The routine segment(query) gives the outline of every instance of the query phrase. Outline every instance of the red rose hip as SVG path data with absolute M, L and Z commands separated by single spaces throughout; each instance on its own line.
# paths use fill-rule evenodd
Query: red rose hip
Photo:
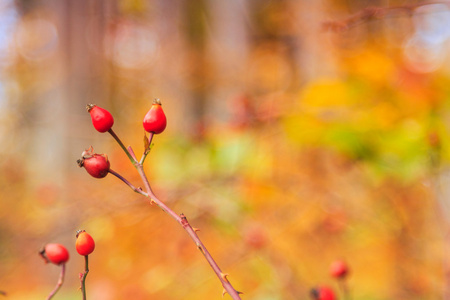
M 153 102 L 152 106 L 145 116 L 143 122 L 143 126 L 146 132 L 153 132 L 154 134 L 158 134 L 163 132 L 165 130 L 167 123 L 166 117 L 161 105 L 161 101 L 159 99 L 155 99 Z
M 330 288 L 326 287 L 323 287 L 319 288 L 319 296 L 318 300 L 335 300 L 336 298 L 336 297 L 333 290 Z
M 48 260 L 49 261 L 57 265 L 59 265 L 67 262 L 69 258 L 69 254 L 68 250 L 63 246 L 64 245 L 51 243 L 46 245 L 42 253 Z
M 108 173 L 110 169 L 110 163 L 106 154 L 99 154 L 93 153 L 92 147 L 89 148 L 82 153 L 82 158 L 76 161 L 80 167 L 84 167 L 89 174 L 95 178 L 104 178 Z
M 317 288 L 316 288 L 311 291 L 311 295 L 312 299 L 317 300 L 335 300 L 336 298 L 334 291 L 330 288 L 325 286 Z
M 78 230 L 77 233 L 76 238 L 77 236 L 76 244 L 76 248 L 77 252 L 81 255 L 86 256 L 90 254 L 94 251 L 95 247 L 95 243 L 92 237 L 87 233 L 83 230 Z
M 332 277 L 339 278 L 344 278 L 348 275 L 349 269 L 348 270 L 348 265 L 343 261 L 338 260 L 333 262 L 330 267 L 330 273 Z
M 97 106 L 94 104 L 88 104 L 86 107 L 87 111 L 90 113 L 93 125 L 96 130 L 102 133 L 109 131 L 112 127 L 114 123 L 114 119 L 110 112 L 102 108 Z
M 110 167 L 110 163 L 106 155 L 104 154 L 94 154 L 93 156 L 85 159 L 83 165 L 87 172 L 92 176 L 96 178 L 103 178 L 108 174 Z

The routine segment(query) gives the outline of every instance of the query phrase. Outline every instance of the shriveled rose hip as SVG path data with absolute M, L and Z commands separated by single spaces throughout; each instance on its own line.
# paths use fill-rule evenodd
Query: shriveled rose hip
M 110 112 L 103 108 L 99 107 L 94 104 L 88 104 L 86 107 L 87 111 L 90 113 L 93 125 L 96 130 L 102 133 L 106 132 L 111 129 L 114 123 L 114 119 Z
M 86 230 L 78 230 L 77 233 L 76 238 L 77 236 L 76 244 L 76 248 L 77 252 L 81 255 L 86 256 L 90 254 L 94 251 L 95 247 L 95 243 L 93 238 L 89 234 L 84 231 Z
M 96 178 L 104 178 L 108 174 L 110 167 L 110 163 L 106 154 L 99 154 L 93 153 L 92 147 L 83 152 L 81 159 L 77 160 L 79 167 L 84 167 L 88 173 L 92 176 Z
M 161 105 L 161 101 L 159 99 L 155 99 L 153 102 L 152 106 L 145 116 L 143 121 L 143 125 L 144 129 L 148 132 L 153 132 L 154 134 L 158 134 L 163 132 L 165 130 L 167 123 L 166 117 Z
M 45 246 L 43 251 L 40 253 L 43 255 L 51 262 L 57 265 L 59 265 L 68 261 L 69 257 L 69 253 L 67 249 L 62 245 L 60 244 L 50 243 Z
M 108 173 L 110 167 L 110 163 L 106 155 L 102 154 L 94 154 L 93 156 L 85 159 L 83 165 L 87 172 L 92 176 L 96 178 L 104 178 Z

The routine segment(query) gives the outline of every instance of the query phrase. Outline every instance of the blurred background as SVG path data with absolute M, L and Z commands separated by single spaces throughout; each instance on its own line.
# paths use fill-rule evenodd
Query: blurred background
M 448 1 L 437 1 L 411 9 L 363 10 L 368 7 L 417 5 L 421 1 L 355 0 L 302 1 L 284 0 L 121 0 L 116 1 L 0 0 L 0 290 L 8 293 L 7 299 L 45 299 L 57 282 L 59 267 L 45 264 L 37 253 L 45 243 L 61 243 L 70 250 L 66 281 L 55 299 L 81 299 L 78 274 L 83 271 L 84 259 L 74 251 L 76 229 L 85 229 L 97 241 L 87 280 L 87 299 L 220 299 L 223 287 L 181 226 L 111 175 L 101 180 L 91 177 L 75 162 L 91 144 L 97 153 L 107 153 L 113 168 L 137 186 L 142 185 L 135 169 L 109 134 L 95 131 L 84 105 L 93 102 L 115 115 L 114 132 L 140 156 L 144 148 L 142 120 L 155 97 L 161 99 L 169 122 L 166 131 L 154 139 L 155 146 L 144 165 L 155 193 L 178 213 L 184 213 L 205 244 L 236 289 L 244 292 L 243 300 L 307 299 L 311 287 L 328 285 L 343 299 L 336 281 L 329 276 L 329 265 L 336 259 L 346 260 L 351 271 L 347 282 L 353 299 L 450 299 L 449 223 L 450 171 L 450 13 Z

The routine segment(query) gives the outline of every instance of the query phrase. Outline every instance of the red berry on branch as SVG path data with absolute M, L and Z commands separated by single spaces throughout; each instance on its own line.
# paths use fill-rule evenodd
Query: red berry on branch
M 330 273 L 332 277 L 339 278 L 344 278 L 348 275 L 349 269 L 347 264 L 343 261 L 338 260 L 333 262 L 330 267 Z
M 331 288 L 327 287 L 322 287 L 320 288 L 319 289 L 319 296 L 318 300 L 335 300 L 336 298 L 334 291 Z
M 96 130 L 102 133 L 107 131 L 110 130 L 114 123 L 114 121 L 113 117 L 110 112 L 93 104 L 88 104 L 86 107 L 87 111 L 90 113 L 93 125 Z
M 95 247 L 95 243 L 92 237 L 87 233 L 83 230 L 78 230 L 77 233 L 76 238 L 77 236 L 76 244 L 76 248 L 77 252 L 81 255 L 86 256 L 90 254 L 94 251 Z
M 161 105 L 161 101 L 159 99 L 155 99 L 153 102 L 152 106 L 145 116 L 143 122 L 143 126 L 146 132 L 153 132 L 154 134 L 158 134 L 163 132 L 165 130 L 167 123 L 166 117 Z
M 251 225 L 247 227 L 244 233 L 244 240 L 249 248 L 255 249 L 255 250 L 263 248 L 267 243 L 268 241 L 267 233 L 264 231 L 263 227 L 256 224 L 251 224 Z
M 110 163 L 106 154 L 99 154 L 93 153 L 92 147 L 89 148 L 82 153 L 82 158 L 76 161 L 80 167 L 84 167 L 88 173 L 92 176 L 96 178 L 104 178 L 108 174 L 110 167 Z
M 311 290 L 310 294 L 311 294 L 312 299 L 317 300 L 335 300 L 336 298 L 334 291 L 330 288 L 325 286 L 317 288 Z
M 68 261 L 69 257 L 69 253 L 68 251 L 63 245 L 59 244 L 55 244 L 51 243 L 52 244 L 47 244 L 44 249 L 41 253 L 43 255 L 51 262 L 57 265 L 59 265 Z

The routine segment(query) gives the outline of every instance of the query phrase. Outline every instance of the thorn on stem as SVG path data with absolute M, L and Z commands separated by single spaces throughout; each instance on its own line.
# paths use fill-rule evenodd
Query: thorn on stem
M 223 280 L 229 283 L 228 279 L 226 278 L 230 275 L 226 273 L 221 273 L 220 275 Z
M 229 293 L 224 289 L 223 288 L 222 297 L 223 297 L 227 294 Z M 245 293 L 235 290 L 238 295 L 243 294 Z
M 199 250 L 203 253 L 204 253 L 203 250 L 202 245 L 199 243 L 196 244 L 198 250 Z
M 192 230 L 193 228 L 194 232 L 197 232 L 201 230 L 198 228 L 193 227 Z

